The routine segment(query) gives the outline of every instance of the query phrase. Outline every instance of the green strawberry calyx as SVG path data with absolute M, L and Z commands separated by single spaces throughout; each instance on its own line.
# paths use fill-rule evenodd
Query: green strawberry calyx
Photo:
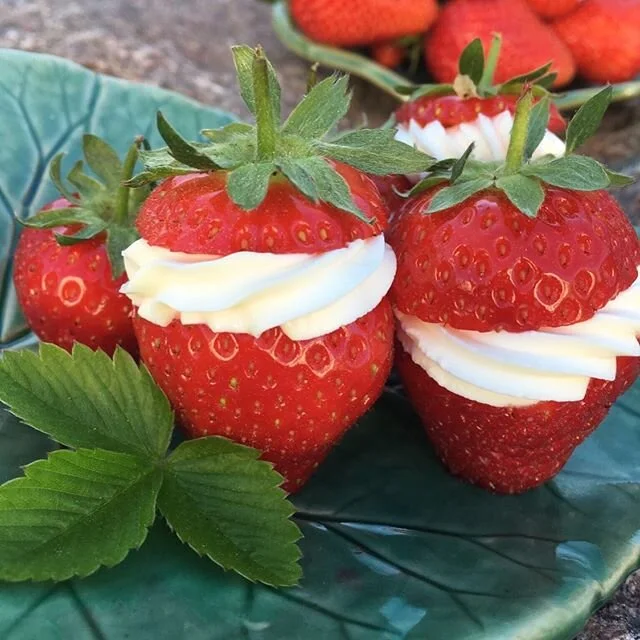
M 585 103 L 577 112 L 567 127 L 565 156 L 559 157 L 546 155 L 534 160 L 532 156 L 545 135 L 549 116 L 550 99 L 547 95 L 534 104 L 534 91 L 526 84 L 518 102 L 505 163 L 470 160 L 473 143 L 461 158 L 443 160 L 431 166 L 429 174 L 410 191 L 408 195 L 415 195 L 437 185 L 444 185 L 430 201 L 424 212 L 430 214 L 444 210 L 463 202 L 477 193 L 491 188 L 499 190 L 525 215 L 535 218 L 544 200 L 544 184 L 577 191 L 588 191 L 625 186 L 633 182 L 633 178 L 613 172 L 592 158 L 575 154 L 574 150 L 595 133 L 612 98 L 612 87 L 606 87 Z
M 158 129 L 167 146 L 161 149 L 141 152 L 144 170 L 127 183 L 136 187 L 164 178 L 196 172 L 228 171 L 227 190 L 230 200 L 247 211 L 259 206 L 266 196 L 272 179 L 285 178 L 312 202 L 325 202 L 369 222 L 355 202 L 345 181 L 330 161 L 342 162 L 368 174 L 383 175 L 425 171 L 432 162 L 432 158 L 394 139 L 394 132 L 389 129 L 362 129 L 336 134 L 335 127 L 348 111 L 351 99 L 347 76 L 333 75 L 313 85 L 285 121 L 281 120 L 281 89 L 275 72 L 261 47 L 235 46 L 232 50 L 242 98 L 255 118 L 255 124 L 233 123 L 219 129 L 201 131 L 207 142 L 188 142 L 173 129 L 162 114 L 158 113 Z
M 488 98 L 500 95 L 519 95 L 525 85 L 530 86 L 533 93 L 538 99 L 552 94 L 548 91 L 557 78 L 556 72 L 551 72 L 552 61 L 525 74 L 514 77 L 498 85 L 494 84 L 494 76 L 500 54 L 502 39 L 500 35 L 495 33 L 485 59 L 482 42 L 478 37 L 467 45 L 461 54 L 458 65 L 458 74 L 453 83 L 425 84 L 418 87 L 398 87 L 398 92 L 408 97 L 409 102 L 424 97 L 454 95 L 464 98 Z
M 57 155 L 50 164 L 50 178 L 62 196 L 70 203 L 69 207 L 43 211 L 21 222 L 26 227 L 38 229 L 53 229 L 69 225 L 81 225 L 79 230 L 70 234 L 55 233 L 57 242 L 65 246 L 84 242 L 105 232 L 105 242 L 113 278 L 117 279 L 124 273 L 123 250 L 138 238 L 135 226 L 135 219 L 142 203 L 150 192 L 150 186 L 132 187 L 125 183 L 134 173 L 140 150 L 147 143 L 139 136 L 130 147 L 123 162 L 109 144 L 95 135 L 87 133 L 83 137 L 83 148 L 84 162 L 80 159 L 72 168 L 65 179 L 72 188 L 67 187 L 61 176 L 61 167 L 64 154 Z M 90 175 L 84 171 L 85 162 L 94 175 Z

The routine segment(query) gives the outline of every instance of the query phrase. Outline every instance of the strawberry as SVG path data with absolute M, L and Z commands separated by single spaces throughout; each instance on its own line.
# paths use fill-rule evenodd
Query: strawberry
M 575 11 L 555 22 L 554 27 L 556 33 L 568 46 L 577 64 L 579 73 L 585 78 L 594 82 L 618 82 L 630 80 L 640 72 L 640 3 L 636 0 L 585 0 Z
M 374 60 L 379 64 L 388 68 L 393 69 L 399 66 L 404 61 L 406 54 L 404 47 L 393 41 L 386 42 L 382 42 L 375 45 L 371 48 L 371 54 Z
M 86 162 L 104 184 L 83 173 L 82 162 L 77 163 L 67 177 L 78 193 L 70 193 L 60 179 L 61 154 L 51 164 L 51 178 L 64 196 L 47 205 L 36 215 L 22 222 L 26 227 L 21 234 L 14 257 L 14 282 L 19 302 L 30 327 L 41 340 L 54 343 L 70 351 L 75 341 L 112 354 L 118 345 L 136 356 L 137 346 L 132 324 L 132 307 L 128 298 L 118 291 L 126 279 L 120 251 L 137 237 L 133 222 L 139 206 L 148 192 L 148 188 L 132 189 L 120 185 L 121 180 L 131 177 L 137 157 L 137 145 L 133 145 L 123 166 L 113 149 L 94 135 L 84 134 L 83 145 Z
M 159 115 L 159 129 L 169 148 L 142 155 L 147 168 L 133 184 L 173 174 L 157 187 L 142 207 L 137 223 L 142 239 L 124 252 L 131 281 L 123 288 L 138 307 L 134 323 L 143 361 L 168 396 L 184 429 L 193 437 L 219 434 L 258 448 L 285 478 L 288 491 L 301 487 L 338 438 L 371 406 L 382 390 L 391 367 L 394 321 L 386 295 L 395 271 L 395 260 L 382 235 L 387 225 L 387 212 L 378 190 L 366 173 L 381 175 L 402 168 L 426 168 L 429 159 L 394 140 L 392 130 L 356 130 L 327 143 L 321 139 L 348 110 L 347 79 L 332 76 L 314 86 L 282 126 L 279 121 L 279 88 L 275 74 L 261 52 L 237 46 L 234 53 L 242 95 L 256 117 L 256 127 L 237 123 L 220 130 L 203 132 L 211 143 L 190 145 Z M 201 270 L 205 277 L 191 281 L 188 274 Z
M 537 15 L 547 20 L 552 20 L 558 18 L 567 14 L 574 10 L 583 0 L 527 0 L 529 5 Z
M 339 0 L 291 0 L 290 5 L 291 14 L 299 29 L 312 40 L 322 43 L 338 46 L 359 46 L 425 32 L 434 22 L 438 14 L 438 5 L 436 0 L 365 0 L 356 3 Z
M 439 160 L 462 156 L 470 144 L 474 143 L 472 157 L 483 160 L 504 160 L 518 95 L 525 83 L 534 83 L 537 99 L 550 95 L 546 89 L 554 80 L 555 74 L 549 72 L 551 63 L 537 69 L 530 69 L 525 75 L 511 79 L 499 85 L 494 85 L 493 76 L 499 60 L 501 41 L 500 36 L 494 36 L 485 62 L 482 40 L 478 38 L 470 42 L 461 54 L 458 64 L 458 75 L 452 84 L 425 85 L 416 89 L 396 112 L 397 139 L 416 147 Z M 535 155 L 561 155 L 565 149 L 562 141 L 553 134 L 564 131 L 566 124 L 556 106 L 552 104 L 548 126 L 550 130 L 543 139 Z
M 412 184 L 408 178 L 403 175 L 396 174 L 387 176 L 370 176 L 376 185 L 389 214 L 389 222 L 392 223 L 399 211 L 405 205 L 405 199 L 404 194 L 411 190 Z
M 399 322 L 398 370 L 439 456 L 455 475 L 503 494 L 521 492 L 545 482 L 560 470 L 576 446 L 598 426 L 617 397 L 629 387 L 640 371 L 640 241 L 623 211 L 605 187 L 629 182 L 591 159 L 571 154 L 594 129 L 613 93 L 609 87 L 583 107 L 567 130 L 567 156 L 530 160 L 531 152 L 543 131 L 544 102 L 531 109 L 533 97 L 528 91 L 518 104 L 512 137 L 504 166 L 490 165 L 471 160 L 448 173 L 444 164 L 417 187 L 389 237 L 397 254 L 398 270 L 390 296 Z
M 503 42 L 503 54 L 495 70 L 496 82 L 504 82 L 513 77 L 525 74 L 552 61 L 552 69 L 557 75 L 553 86 L 560 87 L 570 82 L 575 74 L 575 64 L 570 51 L 549 26 L 543 24 L 523 0 L 452 0 L 442 8 L 439 19 L 427 38 L 426 49 L 427 66 L 438 82 L 452 82 L 456 74 L 459 56 L 468 43 L 475 38 L 480 38 L 485 48 L 489 48 L 494 33 L 501 34 Z

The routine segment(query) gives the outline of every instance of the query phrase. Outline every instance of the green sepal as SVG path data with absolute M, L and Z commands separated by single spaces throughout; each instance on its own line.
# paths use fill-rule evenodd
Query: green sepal
M 56 188 L 64 198 L 66 198 L 70 203 L 79 204 L 81 200 L 78 196 L 67 189 L 62 180 L 61 171 L 61 165 L 64 154 L 60 153 L 55 156 L 52 160 L 49 169 L 49 175 L 51 180 Z
M 114 279 L 119 278 L 125 271 L 124 261 L 122 252 L 140 237 L 135 227 L 131 226 L 126 226 L 112 225 L 107 229 L 106 248 L 111 265 Z
M 155 150 L 140 152 L 140 159 L 145 169 L 124 183 L 128 187 L 139 188 L 169 177 L 194 173 L 194 168 L 186 165 L 176 160 L 171 153 L 168 147 L 165 147 Z M 194 143 L 193 146 L 197 148 L 198 144 Z
M 100 194 L 106 194 L 107 192 L 104 185 L 84 172 L 84 164 L 82 160 L 78 160 L 67 175 L 68 182 L 74 186 L 81 197 L 91 199 L 96 197 Z
M 455 184 L 458 179 L 460 178 L 469 159 L 475 147 L 475 143 L 473 141 L 465 151 L 460 158 L 455 161 L 451 167 L 450 180 L 451 184 Z
M 112 147 L 99 137 L 88 133 L 83 134 L 83 153 L 87 164 L 93 172 L 104 184 L 108 190 L 114 190 L 118 188 L 120 184 L 123 169 L 122 164 L 118 155 Z
M 525 145 L 523 155 L 525 161 L 529 160 L 542 141 L 546 133 L 547 128 L 550 116 L 550 101 L 548 96 L 545 96 L 535 104 L 531 110 L 531 116 Z
M 544 191 L 539 181 L 521 174 L 514 174 L 501 177 L 496 181 L 496 187 L 504 192 L 510 201 L 523 213 L 529 217 L 535 217 L 544 199 Z
M 80 243 L 93 238 L 100 234 L 108 227 L 107 223 L 103 220 L 98 219 L 98 220 L 86 224 L 76 232 L 71 234 L 55 234 L 57 242 L 62 246 L 69 246 Z
M 631 176 L 611 171 L 605 167 L 604 168 L 610 182 L 610 188 L 615 188 L 624 187 L 629 185 L 635 183 L 636 179 Z
M 594 159 L 584 156 L 571 155 L 544 162 L 530 164 L 522 168 L 522 174 L 538 178 L 547 184 L 563 188 L 579 191 L 590 191 L 607 188 L 611 183 L 608 173 L 601 164 Z
M 570 154 L 597 131 L 608 107 L 612 100 L 613 90 L 611 86 L 607 86 L 582 105 L 570 122 L 567 129 L 566 136 L 566 155 Z
M 101 219 L 91 212 L 78 207 L 72 207 L 42 211 L 23 221 L 23 226 L 36 229 L 47 229 L 74 224 L 91 224 Z
M 276 166 L 274 162 L 254 162 L 256 163 L 247 164 L 240 166 L 229 173 L 227 179 L 227 190 L 230 197 L 236 204 L 246 210 L 250 210 L 254 209 L 263 201 L 266 196 L 272 176 L 276 170 Z
M 485 177 L 478 177 L 470 180 L 460 181 L 453 185 L 445 187 L 436 193 L 429 203 L 425 213 L 431 214 L 448 209 L 466 200 L 475 194 L 492 186 L 494 182 L 491 178 Z
M 484 52 L 482 42 L 478 37 L 469 43 L 465 48 L 462 53 L 459 60 L 459 74 L 468 76 L 473 81 L 475 85 L 479 84 L 483 75 L 485 63 Z

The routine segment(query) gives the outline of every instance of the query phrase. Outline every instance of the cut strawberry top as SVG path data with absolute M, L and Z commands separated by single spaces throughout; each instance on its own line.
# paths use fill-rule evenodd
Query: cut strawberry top
M 352 167 L 338 163 L 333 163 L 337 172 L 347 181 L 354 201 L 366 216 L 376 221 L 371 225 L 324 202 L 313 203 L 282 177 L 272 179 L 266 198 L 249 213 L 231 200 L 226 189 L 227 173 L 222 171 L 211 173 L 196 173 L 167 179 L 150 196 L 141 210 L 137 220 L 137 227 L 142 237 L 149 243 L 177 252 L 207 254 L 223 256 L 242 251 L 269 253 L 318 253 L 342 248 L 355 239 L 373 237 L 383 232 L 387 225 L 386 210 L 374 182 L 367 176 Z
M 473 98 L 464 98 L 456 95 L 434 96 L 426 95 L 406 103 L 396 111 L 396 121 L 401 124 L 408 124 L 412 119 L 423 127 L 434 121 L 438 121 L 446 128 L 456 126 L 460 124 L 475 121 L 480 113 L 489 117 L 494 117 L 507 109 L 511 114 L 515 113 L 518 95 L 500 95 L 491 97 Z M 566 122 L 555 105 L 551 104 L 548 129 L 557 134 L 563 132 L 566 127 Z
M 479 331 L 504 330 L 514 332 L 569 325 L 587 320 L 635 281 L 640 260 L 640 245 L 634 229 L 612 196 L 605 191 L 577 192 L 545 185 L 545 199 L 536 217 L 530 218 L 517 209 L 501 191 L 491 189 L 476 194 L 464 202 L 439 213 L 424 216 L 423 211 L 439 188 L 427 191 L 408 206 L 391 235 L 391 243 L 397 253 L 398 273 L 391 294 L 393 303 L 401 312 L 419 317 L 422 321 L 446 324 L 455 328 Z

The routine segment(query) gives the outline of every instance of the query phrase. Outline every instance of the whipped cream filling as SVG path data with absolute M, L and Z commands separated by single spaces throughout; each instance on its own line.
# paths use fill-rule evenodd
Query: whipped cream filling
M 475 142 L 475 146 L 471 157 L 481 161 L 500 161 L 505 160 L 514 119 L 510 111 L 506 110 L 491 118 L 480 113 L 475 121 L 446 128 L 438 121 L 433 121 L 423 127 L 412 119 L 408 124 L 398 124 L 395 138 L 400 141 L 428 154 L 438 160 L 461 157 L 471 143 Z M 547 130 L 541 142 L 533 154 L 534 159 L 545 155 L 562 156 L 565 151 L 565 144 L 558 136 Z
M 398 333 L 401 344 L 414 361 L 441 386 L 458 395 L 477 402 L 498 407 L 531 405 L 541 401 L 579 401 L 584 399 L 591 379 L 614 381 L 617 372 L 616 361 L 617 356 L 640 356 L 640 267 L 636 281 L 587 321 L 567 326 L 519 333 L 458 330 L 438 324 L 424 322 L 417 318 L 395 311 L 400 327 Z
M 123 252 L 128 281 L 120 288 L 138 308 L 138 315 L 155 324 L 165 327 L 176 318 L 186 325 L 205 324 L 216 332 L 246 333 L 257 337 L 266 330 L 279 326 L 291 340 L 307 340 L 324 335 L 353 322 L 374 309 L 388 292 L 396 272 L 396 257 L 381 235 L 364 240 L 356 240 L 341 249 L 315 254 L 280 254 L 249 252 L 239 252 L 222 257 L 174 252 L 149 244 L 141 238 Z

